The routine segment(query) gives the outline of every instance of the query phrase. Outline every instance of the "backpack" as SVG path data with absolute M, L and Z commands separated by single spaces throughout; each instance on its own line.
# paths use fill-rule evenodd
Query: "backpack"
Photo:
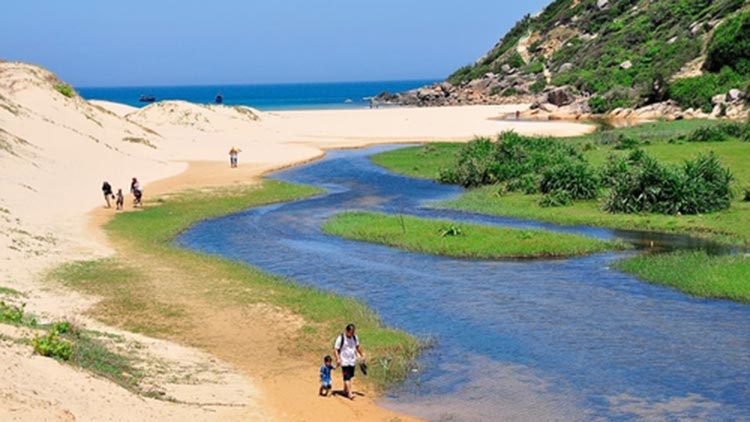
M 338 338 L 341 338 L 341 345 L 337 350 L 340 356 L 341 350 L 342 349 L 345 343 L 345 333 L 341 333 L 339 337 L 338 336 L 337 339 L 338 341 Z M 357 336 L 355 333 L 353 336 L 354 341 L 355 339 L 355 344 L 359 343 L 358 340 Z

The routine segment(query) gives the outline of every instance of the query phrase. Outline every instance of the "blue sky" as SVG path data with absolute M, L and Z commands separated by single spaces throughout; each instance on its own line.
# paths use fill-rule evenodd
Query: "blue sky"
M 68 0 L 9 0 L 3 3 L 0 19 L 0 59 L 32 62 L 51 69 L 64 79 L 78 86 L 177 85 L 248 83 L 269 83 L 443 78 L 459 67 L 473 61 L 484 53 L 523 15 L 541 10 L 550 0 L 505 1 L 491 0 L 379 0 L 375 1 L 339 0 L 216 0 L 212 1 L 142 0 L 118 1 Z

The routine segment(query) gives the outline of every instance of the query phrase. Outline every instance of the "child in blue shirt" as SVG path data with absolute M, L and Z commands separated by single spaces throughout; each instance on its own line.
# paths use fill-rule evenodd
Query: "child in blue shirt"
M 331 371 L 336 368 L 332 363 L 332 356 L 328 355 L 324 357 L 324 363 L 320 369 L 320 378 L 321 386 L 319 391 L 319 395 L 323 396 L 327 396 L 330 391 L 332 387 L 331 375 Z

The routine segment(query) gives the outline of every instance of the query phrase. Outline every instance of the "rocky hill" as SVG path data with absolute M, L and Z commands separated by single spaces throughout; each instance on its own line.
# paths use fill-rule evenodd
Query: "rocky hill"
M 643 113 L 685 112 L 720 115 L 741 113 L 743 98 L 747 98 L 750 84 L 750 0 L 555 0 L 537 15 L 524 17 L 486 54 L 475 63 L 458 69 L 443 83 L 400 94 L 381 93 L 377 101 L 421 106 L 534 102 L 537 113 L 601 114 L 648 107 Z

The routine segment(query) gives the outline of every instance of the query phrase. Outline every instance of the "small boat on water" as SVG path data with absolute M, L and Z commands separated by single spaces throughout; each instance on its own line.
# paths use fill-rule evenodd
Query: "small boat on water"
M 216 95 L 215 99 L 215 103 L 218 104 L 222 104 L 223 102 L 223 97 L 220 92 L 219 94 Z
M 142 102 L 151 103 L 156 101 L 156 97 L 152 95 L 141 95 L 139 99 L 139 102 Z

